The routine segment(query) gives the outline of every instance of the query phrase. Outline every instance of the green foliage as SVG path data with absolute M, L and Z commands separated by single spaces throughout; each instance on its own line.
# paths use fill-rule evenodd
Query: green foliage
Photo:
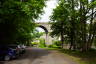
M 34 46 L 34 45 L 38 45 L 38 42 L 31 42 L 31 45 Z
M 43 10 L 43 8 L 45 5 L 45 1 L 43 0 L 30 0 L 26 1 L 14 0 L 0 0 L 0 43 L 13 43 L 19 41 L 23 41 L 27 40 L 27 41 L 31 39 L 32 35 L 31 37 L 31 33 L 35 30 L 32 30 L 35 28 L 36 24 L 34 22 L 35 19 L 38 19 L 40 14 L 42 14 Z
M 61 41 L 55 41 L 54 40 L 53 45 L 60 46 L 61 46 Z
M 54 11 L 51 17 L 52 22 L 50 23 L 52 24 L 51 28 L 52 30 L 51 34 L 53 37 L 57 37 L 56 36 L 61 38 L 62 43 L 64 43 L 64 40 L 70 43 L 70 49 L 74 49 L 77 50 L 75 49 L 80 48 L 81 51 L 81 49 L 83 50 L 87 50 L 91 48 L 93 41 L 96 37 L 95 38 L 96 32 L 95 28 L 94 30 L 95 26 L 95 21 L 94 21 L 95 19 L 96 11 L 95 7 L 96 9 L 96 1 L 94 0 L 88 1 L 90 0 L 59 0 L 58 6 L 52 11 Z
M 52 45 L 48 45 L 48 48 L 58 48 L 58 46 L 51 44 Z
M 62 45 L 61 41 L 54 41 L 53 44 L 48 45 L 49 48 L 61 48 L 61 43 Z
M 40 37 L 38 46 L 41 48 L 46 47 L 45 41 L 46 40 L 41 38 Z
M 96 50 L 95 49 L 91 49 L 91 50 L 86 52 L 74 51 L 66 49 L 62 49 L 60 50 L 59 48 L 59 52 L 60 51 L 65 54 L 66 54 L 75 61 L 79 62 L 77 63 L 80 64 L 95 64 L 96 62 Z
M 35 39 L 33 38 L 37 39 L 35 38 L 40 38 L 40 35 L 41 37 L 44 33 L 45 32 L 40 32 L 37 30 L 35 28 L 32 34 L 32 38 Z

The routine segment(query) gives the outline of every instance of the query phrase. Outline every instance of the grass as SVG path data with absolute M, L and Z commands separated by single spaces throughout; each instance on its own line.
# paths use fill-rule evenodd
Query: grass
M 96 64 L 96 50 L 93 49 L 87 52 L 74 51 L 66 49 L 52 48 L 45 47 L 47 48 L 44 49 L 53 50 L 57 50 L 63 53 L 67 56 L 71 58 L 73 60 L 79 63 L 80 64 Z
M 74 51 L 69 50 L 65 49 L 59 49 L 59 51 L 65 54 L 66 54 L 71 58 L 76 61 L 80 64 L 96 64 L 96 50 L 91 50 L 87 52 Z
M 58 50 L 58 48 L 50 48 L 46 47 L 45 49 L 50 50 Z
M 49 50 L 58 50 L 58 48 L 54 48 L 44 47 L 39 47 L 37 48 L 41 48 Z

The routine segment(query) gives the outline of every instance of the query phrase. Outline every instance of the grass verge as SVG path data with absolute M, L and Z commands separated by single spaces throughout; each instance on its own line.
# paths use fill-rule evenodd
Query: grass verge
M 74 60 L 80 64 L 96 64 L 96 50 L 91 50 L 87 52 L 74 51 L 73 51 L 66 49 L 58 49 L 59 51 L 63 53 L 68 55 L 70 58 Z
M 51 50 L 57 50 L 63 53 L 70 58 L 75 61 L 79 64 L 96 64 L 96 50 L 93 49 L 87 52 L 75 51 L 70 50 L 66 49 L 52 48 L 44 47 L 44 49 Z

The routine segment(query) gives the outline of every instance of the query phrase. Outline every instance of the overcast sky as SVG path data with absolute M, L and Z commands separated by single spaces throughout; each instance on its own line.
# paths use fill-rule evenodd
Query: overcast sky
M 44 9 L 45 12 L 42 16 L 41 14 L 41 19 L 37 20 L 37 22 L 46 22 L 50 21 L 49 15 L 50 16 L 51 15 L 53 10 L 56 6 L 57 4 L 56 0 L 50 0 L 46 2 L 46 6 L 47 5 Z

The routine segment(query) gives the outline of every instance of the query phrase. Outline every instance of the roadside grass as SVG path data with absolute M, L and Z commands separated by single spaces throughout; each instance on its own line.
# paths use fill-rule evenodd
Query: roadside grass
M 66 49 L 58 49 L 59 51 L 65 54 L 67 54 L 67 56 L 68 56 L 72 59 L 80 64 L 96 64 L 96 50 L 91 50 L 87 52 L 74 51 L 73 51 Z
M 79 64 L 96 64 L 96 50 L 94 49 L 89 50 L 91 51 L 84 52 L 78 51 L 74 51 L 67 49 L 53 48 L 44 47 L 44 49 L 51 50 L 57 50 L 63 53 L 64 53 L 64 55 L 68 56 L 70 58 L 75 61 Z
M 50 50 L 60 50 L 57 48 L 50 48 L 46 47 L 45 49 Z
M 44 47 L 39 47 L 37 48 L 41 48 L 49 50 L 58 50 L 58 48 L 54 48 Z

